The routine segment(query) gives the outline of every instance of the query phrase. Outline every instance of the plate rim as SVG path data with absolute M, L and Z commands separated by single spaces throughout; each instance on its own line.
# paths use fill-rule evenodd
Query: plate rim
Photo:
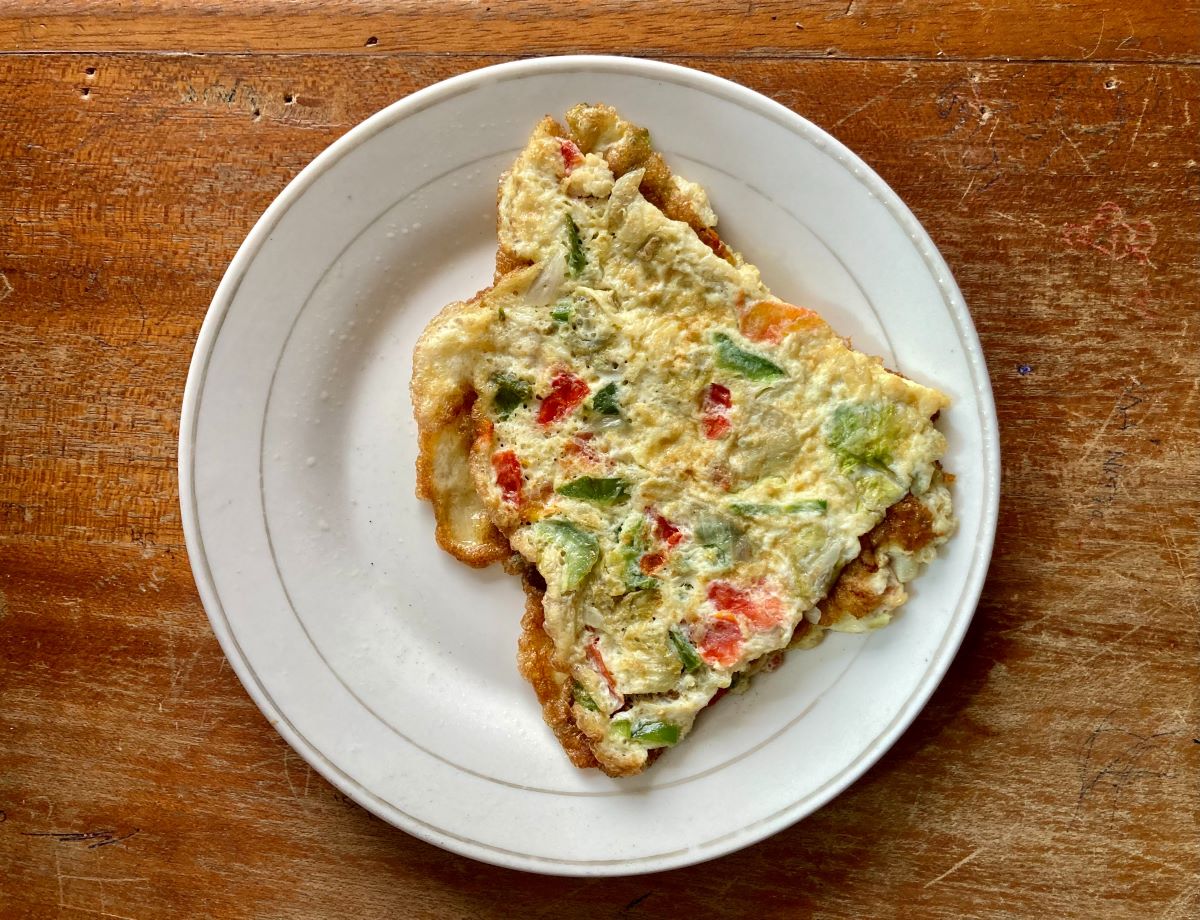
M 561 55 L 523 59 L 481 67 L 447 78 L 397 100 L 349 129 L 305 166 L 272 201 L 240 245 L 216 289 L 196 339 L 182 399 L 178 447 L 179 505 L 189 563 L 207 619 L 234 673 L 263 715 L 284 740 L 330 783 L 367 810 L 413 836 L 460 855 L 507 868 L 549 874 L 579 876 L 630 875 L 682 867 L 722 856 L 765 839 L 818 810 L 860 778 L 888 751 L 915 720 L 947 673 L 973 620 L 990 563 L 998 519 L 1000 484 L 999 427 L 985 356 L 967 306 L 949 268 L 931 237 L 899 195 L 859 156 L 819 126 L 763 94 L 728 79 L 681 65 L 648 59 L 608 55 Z M 353 150 L 384 129 L 438 103 L 443 98 L 471 90 L 495 77 L 514 78 L 581 67 L 601 72 L 648 77 L 671 76 L 671 82 L 699 92 L 716 91 L 737 104 L 820 141 L 829 152 L 873 192 L 912 241 L 943 293 L 972 369 L 982 429 L 984 479 L 979 533 L 959 602 L 970 611 L 949 626 L 940 649 L 925 667 L 920 683 L 892 721 L 861 756 L 807 800 L 795 815 L 797 802 L 759 823 L 731 833 L 710 848 L 624 860 L 576 862 L 516 853 L 466 839 L 401 812 L 339 768 L 295 728 L 261 683 L 230 629 L 208 562 L 199 525 L 199 512 L 194 487 L 195 434 L 209 361 L 224 319 L 249 268 L 283 215 L 321 175 Z

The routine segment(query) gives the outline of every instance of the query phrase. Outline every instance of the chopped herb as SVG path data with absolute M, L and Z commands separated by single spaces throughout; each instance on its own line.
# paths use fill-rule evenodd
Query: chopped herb
M 700 668 L 703 662 L 692 643 L 679 626 L 672 626 L 668 632 L 669 641 L 686 672 L 692 672 Z
M 574 680 L 573 685 L 573 700 L 585 709 L 598 713 L 599 709 L 596 703 L 580 682 Z
M 571 301 L 565 299 L 556 303 L 551 310 L 551 317 L 557 322 L 563 323 L 569 321 L 574 314 L 574 306 Z
M 534 526 L 536 531 L 543 535 L 561 550 L 563 555 L 560 591 L 569 592 L 577 588 L 598 560 L 600 555 L 598 542 L 595 537 L 568 521 L 555 519 L 541 521 Z
M 578 226 L 570 215 L 566 215 L 566 225 L 568 240 L 568 248 L 567 261 L 570 277 L 578 277 L 586 266 L 587 262 L 582 239 Z
M 493 404 L 500 418 L 505 419 L 509 417 L 513 411 L 532 397 L 532 387 L 530 383 L 522 379 L 506 373 L 497 373 L 491 378 L 496 387 L 496 391 L 493 398 Z
M 629 496 L 629 485 L 625 480 L 615 477 L 599 477 L 583 476 L 564 484 L 556 490 L 560 495 L 604 505 L 610 505 L 627 500 Z
M 507 317 L 505 309 L 501 306 L 496 309 L 500 321 L 505 321 Z
M 786 514 L 803 513 L 819 513 L 823 514 L 827 511 L 828 503 L 823 499 L 810 499 L 784 504 L 748 503 L 731 503 L 729 507 L 732 512 L 744 517 L 750 517 L 763 516 L 782 513 Z
M 737 346 L 728 335 L 719 332 L 714 334 L 713 341 L 717 348 L 717 366 L 737 373 L 751 380 L 772 380 L 787 376 L 784 370 L 766 358 Z
M 616 382 L 610 382 L 596 392 L 592 400 L 592 409 L 603 415 L 620 415 L 620 409 L 617 399 L 617 386 Z

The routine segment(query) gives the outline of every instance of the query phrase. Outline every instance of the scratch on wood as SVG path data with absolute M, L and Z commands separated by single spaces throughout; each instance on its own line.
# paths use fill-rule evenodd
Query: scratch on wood
M 1105 435 L 1109 427 L 1120 411 L 1118 405 L 1114 405 L 1108 416 L 1085 445 L 1079 455 L 1078 466 L 1085 467 L 1095 452 L 1096 448 Z
M 1097 659 L 1115 649 L 1120 648 L 1125 641 L 1142 629 L 1145 624 L 1144 622 L 1136 625 L 1110 643 L 1106 642 L 1103 648 L 1099 651 L 1078 663 L 1078 667 L 1085 667 Z
M 290 755 L 290 751 L 284 748 L 283 755 L 283 773 L 292 796 L 297 796 L 297 790 L 290 777 L 289 765 Z
M 1147 96 L 1144 100 L 1142 109 L 1138 117 L 1131 139 L 1129 151 L 1130 153 L 1134 150 L 1140 131 L 1146 111 L 1147 111 L 1150 100 Z M 1124 166 L 1121 171 L 1124 172 Z
M 1088 60 L 1092 58 L 1099 49 L 1103 38 L 1106 21 L 1106 15 L 1102 15 L 1102 19 L 1098 37 L 1095 45 L 1091 51 L 1084 58 L 1084 60 Z
M 0 270 L 0 302 L 6 300 L 15 290 L 4 273 Z
M 621 909 L 623 913 L 628 912 L 632 910 L 652 896 L 653 892 L 650 891 L 637 897 L 632 900 Z
M 1036 218 L 1028 217 L 1021 219 L 1011 214 L 994 210 L 989 213 L 995 217 L 1020 225 L 1028 225 L 1037 227 L 1043 230 L 1051 229 L 1044 223 Z
M 85 832 L 38 832 L 34 831 L 22 832 L 22 836 L 54 838 L 59 843 L 96 841 L 88 844 L 88 849 L 92 849 L 121 842 L 134 836 L 140 832 L 141 828 L 135 828 L 129 833 L 118 836 L 115 830 L 107 829 Z
M 1094 175 L 1089 162 L 1083 155 L 1080 149 L 1076 143 L 1066 132 L 1060 124 L 1058 130 L 1064 139 L 1071 147 L 1076 154 L 1088 175 Z
M 961 206 L 964 202 L 971 191 L 975 182 L 976 176 L 973 174 L 963 194 L 960 198 L 959 205 Z
M 1074 816 L 1078 820 L 1087 800 L 1098 787 L 1108 788 L 1112 794 L 1110 818 L 1116 813 L 1121 795 L 1129 783 L 1135 780 L 1157 779 L 1162 780 L 1174 774 L 1169 769 L 1141 766 L 1145 756 L 1154 748 L 1162 745 L 1165 739 L 1184 734 L 1180 729 L 1163 730 L 1146 735 L 1116 726 L 1110 720 L 1117 710 L 1113 710 L 1090 732 L 1080 751 L 1079 764 L 1080 784 Z M 1115 746 L 1102 753 L 1096 751 L 1097 745 L 1101 738 L 1112 741 Z M 1099 762 L 1104 764 L 1096 769 Z
M 1164 525 L 1160 525 L 1160 531 L 1175 563 L 1182 596 L 1186 598 L 1193 612 L 1200 612 L 1200 601 L 1192 587 L 1191 582 L 1197 575 L 1187 566 L 1182 553 L 1172 534 Z
M 1196 916 L 1193 902 L 1197 900 L 1197 896 L 1200 892 L 1200 884 L 1192 884 L 1186 888 L 1170 903 L 1162 916 L 1164 920 L 1180 920 L 1184 918 Z
M 945 872 L 926 883 L 923 887 L 928 888 L 946 878 L 950 875 L 958 870 L 979 855 L 986 847 L 980 847 L 956 863 Z
M 834 127 L 838 127 L 876 103 L 885 99 L 896 93 L 914 79 L 913 75 L 909 73 L 901 82 L 871 98 L 861 105 L 851 111 L 834 123 Z
M 58 907 L 62 910 L 75 910 L 120 920 L 136 920 L 136 918 L 111 912 L 106 909 L 106 898 L 104 886 L 108 884 L 126 884 L 149 883 L 150 879 L 146 877 L 111 877 L 89 876 L 68 874 L 63 872 L 56 846 L 54 854 L 55 875 L 58 893 Z M 67 903 L 64 882 L 84 882 L 97 884 L 99 888 L 99 909 L 80 905 Z

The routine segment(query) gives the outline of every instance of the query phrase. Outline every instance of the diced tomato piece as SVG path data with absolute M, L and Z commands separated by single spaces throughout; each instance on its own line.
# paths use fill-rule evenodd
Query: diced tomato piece
M 729 409 L 732 405 L 732 400 L 731 391 L 722 384 L 712 383 L 708 390 L 708 399 L 714 406 L 718 406 Z
M 649 513 L 654 522 L 653 531 L 656 537 L 666 543 L 669 548 L 677 545 L 684 539 L 684 535 L 680 528 L 656 511 L 650 509 Z
M 807 330 L 812 331 L 826 326 L 824 320 L 813 311 L 780 301 L 759 301 L 741 314 L 740 328 L 744 336 L 752 341 L 776 343 L 791 332 Z
M 551 391 L 541 403 L 537 419 L 539 424 L 548 425 L 568 415 L 583 402 L 590 392 L 588 385 L 580 378 L 566 371 L 559 371 L 551 380 Z
M 522 500 L 522 492 L 524 480 L 522 466 L 515 452 L 511 450 L 499 451 L 491 457 L 491 461 L 495 475 L 497 484 L 501 491 L 504 500 L 516 505 L 520 504 Z
M 599 646 L 599 637 L 594 634 L 586 649 L 586 654 L 597 671 L 604 679 L 610 692 L 618 702 L 618 706 L 624 705 L 624 697 L 617 687 L 615 680 L 604 662 Z
M 711 482 L 723 491 L 728 492 L 732 491 L 733 485 L 732 475 L 728 467 L 723 464 L 716 464 L 709 468 L 709 477 Z
M 652 552 L 642 556 L 639 561 L 639 566 L 642 572 L 647 575 L 652 574 L 666 562 L 666 554 L 662 552 Z
M 754 626 L 761 629 L 770 629 L 779 625 L 786 617 L 787 613 L 783 602 L 778 596 L 764 593 L 758 597 L 755 607 L 747 616 L 748 621 Z
M 731 429 L 731 423 L 727 417 L 721 416 L 713 416 L 704 418 L 703 425 L 704 433 L 706 438 L 712 440 L 722 439 L 728 434 Z
M 729 411 L 732 406 L 732 394 L 728 387 L 717 383 L 711 383 L 705 392 L 702 401 L 702 428 L 706 439 L 721 439 L 728 435 L 732 426 L 729 417 Z
M 786 615 L 784 604 L 778 596 L 760 587 L 750 591 L 735 586 L 726 581 L 715 581 L 708 584 L 707 597 L 718 611 L 729 612 L 744 617 L 750 625 L 760 629 L 768 629 L 777 625 Z
M 719 615 L 707 621 L 704 635 L 698 647 L 701 656 L 711 664 L 726 667 L 733 665 L 740 657 L 743 640 L 740 625 L 735 617 L 728 615 Z
M 573 170 L 584 162 L 584 157 L 579 147 L 572 141 L 568 139 L 559 139 L 560 143 L 560 151 L 564 162 L 564 166 L 566 175 L 570 175 Z
M 708 585 L 707 596 L 717 610 L 743 614 L 748 610 L 752 603 L 749 593 L 725 581 L 713 581 Z
M 563 450 L 565 455 L 573 457 L 578 456 L 594 463 L 601 463 L 601 457 L 588 443 L 594 436 L 588 431 L 575 434 L 572 439 L 566 443 Z

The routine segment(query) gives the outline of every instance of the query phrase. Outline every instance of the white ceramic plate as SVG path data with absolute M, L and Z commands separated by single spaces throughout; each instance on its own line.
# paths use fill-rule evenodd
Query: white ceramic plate
M 251 232 L 220 285 L 199 337 L 184 399 L 180 449 L 182 517 L 198 588 L 218 639 L 251 696 L 286 740 L 329 781 L 386 821 L 434 844 L 488 862 L 545 873 L 596 875 L 648 872 L 694 863 L 749 845 L 813 812 L 863 773 L 912 721 L 948 667 L 973 613 L 989 559 L 998 501 L 998 432 L 984 359 L 961 295 L 930 239 L 896 195 L 847 148 L 782 106 L 741 86 L 672 65 L 619 58 L 566 57 L 505 64 L 456 77 L 395 103 L 337 140 L 287 187 Z M 516 673 L 515 646 L 523 601 L 515 578 L 462 566 L 434 546 L 431 511 L 414 498 L 415 431 L 408 394 L 412 347 L 421 329 L 443 305 L 487 285 L 493 272 L 495 185 L 539 118 L 580 101 L 606 101 L 650 130 L 672 167 L 708 188 L 725 238 L 755 263 L 780 297 L 818 309 L 840 331 L 893 368 L 952 394 L 954 407 L 942 415 L 960 527 L 893 626 L 869 637 L 834 636 L 705 714 L 693 735 L 642 776 L 618 781 L 572 767 L 542 722 L 534 694 Z

